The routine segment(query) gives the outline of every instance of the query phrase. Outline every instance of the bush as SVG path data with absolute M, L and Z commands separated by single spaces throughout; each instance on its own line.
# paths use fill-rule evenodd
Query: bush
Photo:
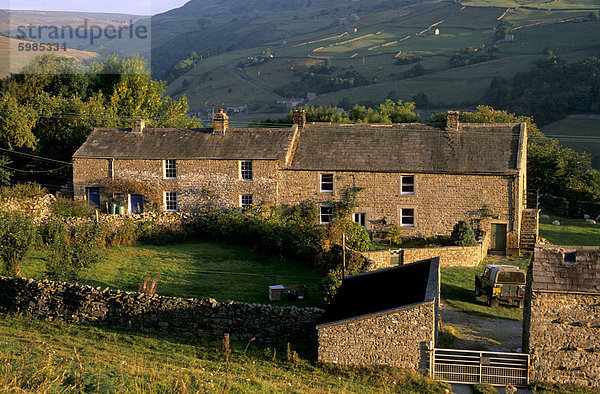
M 137 230 L 139 231 L 138 240 L 143 243 L 150 245 L 162 246 L 184 242 L 188 238 L 186 233 L 184 231 L 171 228 L 171 227 L 159 224 L 156 222 L 142 222 Z
M 477 384 L 475 385 L 474 385 L 472 390 L 473 394 L 496 394 L 498 393 L 497 389 L 493 386 L 489 384 Z
M 0 212 L 0 257 L 2 260 L 2 272 L 9 276 L 16 276 L 20 275 L 22 260 L 33 244 L 36 234 L 35 228 L 30 218 L 24 214 L 18 213 Z
M 53 204 L 51 208 L 52 214 L 59 217 L 79 217 L 88 218 L 94 216 L 95 210 L 89 203 L 85 201 L 75 200 L 59 197 Z
M 55 280 L 61 280 L 70 281 L 78 279 L 81 271 L 94 265 L 100 260 L 100 254 L 98 242 L 100 238 L 102 230 L 99 226 L 93 223 L 82 223 L 74 225 L 69 225 L 57 220 L 52 220 L 43 224 L 40 229 L 40 233 L 42 242 L 49 252 L 49 256 L 46 261 L 46 270 L 49 277 Z
M 451 238 L 455 245 L 460 246 L 473 246 L 477 245 L 476 238 L 472 227 L 466 220 L 461 220 L 455 225 L 451 235 Z
M 366 272 L 368 266 L 368 262 L 360 253 L 350 250 L 346 250 L 346 261 L 345 270 L 343 270 L 343 259 L 341 246 L 336 245 L 329 250 L 319 253 L 315 260 L 315 265 L 318 270 L 326 273 L 321 283 L 321 293 L 326 303 L 330 303 L 333 299 L 342 283 L 342 272 L 347 276 Z
M 113 227 L 106 225 L 101 225 L 101 233 L 99 241 L 99 245 L 104 247 L 127 246 L 134 244 L 138 240 L 139 234 L 138 226 L 130 219 L 125 219 L 121 225 Z
M 29 199 L 43 196 L 47 194 L 47 190 L 38 184 L 27 182 L 29 183 L 16 184 L 12 186 L 4 186 L 0 187 L 0 199 L 6 199 L 10 198 L 21 199 Z
M 366 251 L 370 249 L 371 245 L 371 241 L 369 235 L 363 226 L 356 222 L 345 220 L 338 224 L 346 237 L 346 246 L 351 249 L 358 251 Z

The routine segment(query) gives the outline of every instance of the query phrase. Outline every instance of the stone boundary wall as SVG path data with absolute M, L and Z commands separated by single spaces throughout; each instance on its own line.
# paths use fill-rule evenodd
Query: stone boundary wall
M 565 198 L 542 194 L 539 197 L 539 208 L 544 211 L 552 213 L 565 217 L 569 216 L 569 201 Z
M 400 259 L 399 264 L 407 264 L 418 261 L 439 257 L 441 267 L 473 267 L 478 265 L 486 256 L 490 247 L 491 237 L 487 233 L 478 240 L 478 245 L 469 247 L 453 246 L 426 248 L 409 248 L 401 249 Z M 361 252 L 362 256 L 369 260 L 373 269 L 387 268 L 391 266 L 391 250 L 383 250 L 384 251 Z
M 385 365 L 416 370 L 425 374 L 428 368 L 428 350 L 436 341 L 438 335 L 440 284 L 440 268 L 439 259 L 433 258 L 431 262 L 426 291 L 422 302 L 403 306 L 370 314 L 322 324 L 317 326 L 318 336 L 318 358 L 320 362 L 334 363 L 345 365 Z
M 8 198 L 0 199 L 0 211 L 13 212 L 19 212 L 26 213 L 32 216 L 37 220 L 47 218 L 51 215 L 51 207 L 56 200 L 55 196 L 51 194 L 47 194 L 43 196 L 31 198 Z
M 535 291 L 531 293 L 531 287 L 528 283 L 528 293 L 524 313 L 524 325 L 523 334 L 524 348 L 531 356 L 531 373 L 530 378 L 534 381 L 544 381 L 565 384 L 572 384 L 585 387 L 590 386 L 600 388 L 600 295 L 548 293 Z
M 595 203 L 583 201 L 578 201 L 576 204 L 576 213 L 577 217 L 582 218 L 587 214 L 592 219 L 596 219 L 600 214 L 600 203 Z
M 71 323 L 94 324 L 151 332 L 159 332 L 194 337 L 221 336 L 228 332 L 234 340 L 248 340 L 255 337 L 258 342 L 299 341 L 313 341 L 316 334 L 314 327 L 325 311 L 318 308 L 280 307 L 276 306 L 233 302 L 225 303 L 209 299 L 188 299 L 159 296 L 149 296 L 139 293 L 97 288 L 47 280 L 37 281 L 32 279 L 0 277 L 0 313 L 10 313 L 45 320 L 56 320 Z

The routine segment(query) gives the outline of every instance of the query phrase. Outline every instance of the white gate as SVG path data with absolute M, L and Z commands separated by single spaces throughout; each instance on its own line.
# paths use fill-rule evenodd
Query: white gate
M 433 379 L 445 381 L 451 383 L 474 384 L 487 384 L 499 386 L 505 386 L 510 384 L 516 387 L 528 386 L 529 382 L 529 354 L 486 351 L 478 351 L 432 348 L 429 352 L 430 356 L 429 365 L 430 363 L 429 374 Z

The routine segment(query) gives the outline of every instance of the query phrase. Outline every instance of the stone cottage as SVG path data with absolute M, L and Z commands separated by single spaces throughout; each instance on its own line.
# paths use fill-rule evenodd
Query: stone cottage
M 410 124 L 350 124 L 306 123 L 304 112 L 295 113 L 293 126 L 289 128 L 229 128 L 227 115 L 221 111 L 215 114 L 212 127 L 201 129 L 166 129 L 146 128 L 143 121 L 137 121 L 131 129 L 95 129 L 73 156 L 75 197 L 103 207 L 117 194 L 128 212 L 135 213 L 147 209 L 149 189 L 156 191 L 154 199 L 161 210 L 182 211 L 227 207 L 246 207 L 259 204 L 287 205 L 310 201 L 318 203 L 320 223 L 327 223 L 333 218 L 332 201 L 352 197 L 358 205 L 352 217 L 370 231 L 381 225 L 398 225 L 406 236 L 447 235 L 460 219 L 470 220 L 476 229 L 492 234 L 492 249 L 514 252 L 519 251 L 522 218 L 526 202 L 526 158 L 527 134 L 525 124 L 461 124 L 458 112 L 449 112 L 447 123 L 442 125 Z M 112 183 L 129 182 L 129 186 L 120 190 L 103 186 Z M 131 187 L 131 182 L 145 185 L 148 189 Z
M 439 258 L 434 258 L 413 263 L 352 276 L 345 277 L 341 286 L 332 303 L 323 317 L 324 323 L 317 326 L 318 336 L 318 357 L 320 362 L 363 365 L 387 365 L 426 372 L 428 364 L 428 349 L 432 347 L 437 336 L 440 282 L 439 271 Z
M 600 387 L 600 247 L 575 247 L 537 244 L 535 248 L 533 259 L 528 272 L 526 302 L 524 310 L 524 324 L 523 331 L 524 351 L 531 354 L 531 380 Z

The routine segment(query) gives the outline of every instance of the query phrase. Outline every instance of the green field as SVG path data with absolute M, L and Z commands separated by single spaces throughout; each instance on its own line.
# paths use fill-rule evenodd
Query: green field
M 600 8 L 600 1 L 555 1 L 544 3 L 533 1 L 491 1 L 480 0 L 458 4 L 450 1 L 426 2 L 408 6 L 397 6 L 385 1 L 376 1 L 368 11 L 359 4 L 335 3 L 329 6 L 286 12 L 276 16 L 266 14 L 261 22 L 272 20 L 281 34 L 289 36 L 250 49 L 230 51 L 209 58 L 169 85 L 168 92 L 176 96 L 187 94 L 192 109 L 200 109 L 209 104 L 253 104 L 257 111 L 275 110 L 279 96 L 272 91 L 293 81 L 297 81 L 310 64 L 327 59 L 336 69 L 331 76 L 350 70 L 359 71 L 372 85 L 323 94 L 312 105 L 335 105 L 344 97 L 353 102 L 370 101 L 379 103 L 394 91 L 402 100 L 410 100 L 418 93 L 425 93 L 433 105 L 446 106 L 480 103 L 494 76 L 510 78 L 519 72 L 529 70 L 535 60 L 542 59 L 545 47 L 567 60 L 579 60 L 587 56 L 597 55 L 596 45 L 600 40 L 600 22 L 588 20 L 589 9 Z M 502 20 L 515 24 L 516 42 L 500 43 L 496 60 L 450 70 L 448 58 L 464 47 L 483 48 L 493 42 L 494 30 L 507 7 L 515 7 L 504 15 Z M 427 75 L 404 80 L 403 73 L 415 65 L 394 65 L 399 55 L 424 55 L 421 65 L 428 71 Z M 236 63 L 249 55 L 258 55 L 268 47 L 275 56 L 270 62 L 243 70 L 237 70 Z M 361 16 L 349 26 L 356 26 L 357 31 L 349 30 L 336 22 L 336 18 L 347 18 L 349 11 Z M 433 25 L 441 31 L 439 36 L 430 36 L 424 31 Z
M 139 285 L 149 271 L 151 278 L 160 273 L 157 294 L 167 296 L 206 298 L 211 297 L 221 301 L 231 300 L 254 303 L 269 303 L 267 286 L 279 284 L 306 284 L 309 288 L 309 299 L 292 303 L 299 306 L 316 304 L 320 302 L 319 282 L 321 276 L 315 271 L 298 263 L 256 253 L 245 247 L 227 244 L 193 242 L 178 245 L 114 247 L 103 251 L 104 255 L 100 263 L 82 274 L 81 283 L 130 291 L 138 291 Z M 23 263 L 22 276 L 44 279 L 44 263 L 45 251 L 33 251 Z
M 539 233 L 540 237 L 547 239 L 551 244 L 577 246 L 600 246 L 600 224 L 587 224 L 584 219 L 579 218 L 575 219 L 568 219 L 556 215 L 548 214 L 551 219 L 540 219 Z M 551 225 L 554 220 L 561 220 L 561 226 Z
M 333 366 L 322 366 L 307 360 L 304 352 L 297 358 L 288 358 L 285 344 L 272 348 L 261 345 L 244 343 L 232 342 L 230 356 L 227 364 L 224 349 L 219 340 L 194 340 L 177 337 L 135 333 L 111 329 L 40 321 L 0 314 L 0 392 L 76 392 L 129 393 L 152 392 L 169 393 L 214 392 L 421 392 L 443 393 L 447 384 L 432 381 L 419 375 L 390 368 L 340 368 Z M 293 344 L 291 350 L 297 350 Z
M 593 163 L 596 169 L 600 169 L 600 116 L 597 118 L 576 118 L 570 117 L 547 125 L 542 128 L 543 133 L 550 137 L 558 139 L 562 144 L 579 152 L 586 152 L 591 154 Z

